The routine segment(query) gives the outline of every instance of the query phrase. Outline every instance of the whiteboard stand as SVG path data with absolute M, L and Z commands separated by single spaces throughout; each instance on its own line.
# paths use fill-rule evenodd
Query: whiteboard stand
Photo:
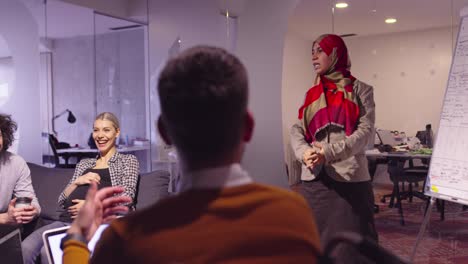
M 424 235 L 427 226 L 429 222 L 431 212 L 436 199 L 440 199 L 462 204 L 468 205 L 468 141 L 466 137 L 468 133 L 468 6 L 461 10 L 460 14 L 461 18 L 454 52 L 447 82 L 437 135 L 432 154 L 429 170 L 424 189 L 424 195 L 431 197 L 430 202 L 414 246 L 410 260 L 413 262 L 419 245 Z
M 419 231 L 415 244 L 413 248 L 412 255 L 411 253 L 410 263 L 413 263 L 416 253 L 418 247 L 424 236 L 427 224 L 429 223 L 430 217 L 434 203 L 436 202 L 436 198 L 435 197 L 431 197 L 430 200 L 430 202 L 426 210 L 425 216 L 422 224 Z

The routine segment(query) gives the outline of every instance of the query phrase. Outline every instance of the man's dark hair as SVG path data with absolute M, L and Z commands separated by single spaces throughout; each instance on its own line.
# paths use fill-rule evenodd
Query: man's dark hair
M 241 136 L 247 107 L 248 93 L 248 82 L 246 70 L 238 58 L 223 49 L 209 46 L 199 46 L 188 49 L 169 61 L 161 73 L 158 85 L 161 107 L 162 119 L 167 129 L 170 138 L 176 146 L 179 152 L 192 160 L 200 160 L 210 158 L 219 158 L 226 154 L 241 141 Z
M 3 162 L 7 155 L 6 154 L 7 149 L 11 146 L 14 140 L 14 134 L 17 129 L 17 123 L 12 120 L 10 115 L 8 115 L 0 114 L 0 128 L 3 140 L 3 146 L 0 150 L 0 160 L 3 164 Z

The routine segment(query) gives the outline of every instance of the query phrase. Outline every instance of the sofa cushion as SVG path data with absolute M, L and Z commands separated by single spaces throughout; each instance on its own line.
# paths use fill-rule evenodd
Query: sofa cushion
M 58 210 L 58 198 L 61 193 L 72 177 L 75 169 L 50 168 L 31 163 L 27 163 L 31 171 L 32 183 L 41 208 L 41 214 L 40 216 L 46 219 L 57 220 L 59 215 Z
M 33 186 L 41 206 L 41 217 L 47 220 L 59 220 L 58 203 L 58 198 L 61 193 L 72 177 L 75 169 L 51 168 L 44 167 L 33 163 L 28 163 L 29 169 L 30 167 Z M 170 175 L 168 171 L 161 170 L 158 170 L 147 173 L 141 174 L 139 178 L 137 193 L 136 209 L 140 209 L 145 208 L 153 204 L 159 200 L 169 195 L 168 190 Z
M 168 171 L 161 170 L 158 170 L 147 173 L 141 174 L 139 178 L 138 189 L 137 194 L 136 209 L 139 210 L 147 207 L 153 204 L 159 200 L 168 196 L 169 195 L 168 190 L 170 175 Z

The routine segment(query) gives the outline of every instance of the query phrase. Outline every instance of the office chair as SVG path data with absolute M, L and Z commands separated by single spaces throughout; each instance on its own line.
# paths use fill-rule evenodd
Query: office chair
M 57 139 L 53 134 L 49 134 L 49 144 L 52 150 L 54 157 L 55 168 L 74 168 L 77 166 L 74 164 L 69 164 L 69 160 L 70 156 L 65 153 L 58 153 L 56 149 L 60 148 L 60 143 Z M 61 163 L 60 162 L 60 157 L 61 157 L 65 160 L 65 164 Z
M 420 166 L 415 166 L 412 158 L 407 163 L 405 159 L 390 159 L 388 166 L 388 172 L 393 183 L 393 189 L 391 194 L 386 194 L 381 198 L 381 202 L 386 203 L 386 198 L 390 197 L 389 207 L 397 207 L 400 215 L 400 224 L 403 225 L 405 224 L 403 212 L 402 200 L 409 199 L 407 200 L 412 203 L 413 197 L 417 197 L 427 202 L 429 201 L 428 197 L 421 191 L 414 190 L 414 187 L 418 187 L 420 183 L 424 187 L 429 169 L 428 163 Z M 408 190 L 405 190 L 406 183 L 408 186 Z M 408 163 L 407 167 L 404 166 Z
M 344 232 L 339 234 L 338 234 L 328 242 L 325 246 L 323 255 L 319 257 L 318 262 L 320 264 L 333 264 L 334 262 L 333 258 L 331 257 L 334 250 L 338 245 L 343 244 L 348 244 L 353 246 L 360 255 L 365 257 L 374 263 L 385 264 L 406 264 L 410 263 L 403 260 L 386 249 L 380 246 L 375 242 L 356 233 L 350 232 Z

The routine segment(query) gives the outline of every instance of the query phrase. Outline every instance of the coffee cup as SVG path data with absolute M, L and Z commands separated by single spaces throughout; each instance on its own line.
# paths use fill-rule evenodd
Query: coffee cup
M 15 204 L 15 208 L 21 208 L 26 207 L 31 205 L 32 199 L 33 198 L 27 197 L 17 197 L 16 200 Z

